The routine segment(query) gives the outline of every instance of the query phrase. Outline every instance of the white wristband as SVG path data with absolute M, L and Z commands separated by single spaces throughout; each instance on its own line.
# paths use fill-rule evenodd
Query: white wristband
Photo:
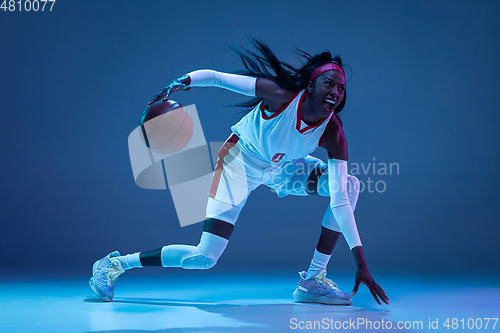
M 245 95 L 255 97 L 255 92 L 256 78 L 248 76 L 232 74 L 223 73 L 212 70 L 198 70 L 186 74 L 191 77 L 191 86 L 198 87 L 218 87 Z
M 360 239 L 352 209 L 347 194 L 347 161 L 334 159 L 328 159 L 328 171 L 330 194 L 330 205 L 334 216 L 348 244 L 350 249 L 362 245 Z

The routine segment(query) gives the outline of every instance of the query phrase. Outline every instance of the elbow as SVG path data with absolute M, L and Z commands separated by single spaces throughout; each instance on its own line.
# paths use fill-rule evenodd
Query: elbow
M 342 207 L 346 206 L 350 206 L 350 203 L 348 201 L 346 202 L 345 203 L 343 199 L 341 202 L 335 202 L 331 201 L 330 204 L 330 208 L 331 206 L 332 212 L 336 213 L 334 212 L 340 210 L 341 210 Z
M 348 153 L 347 149 L 336 149 L 334 150 L 328 150 L 328 158 L 331 159 L 336 159 L 341 160 L 348 161 Z

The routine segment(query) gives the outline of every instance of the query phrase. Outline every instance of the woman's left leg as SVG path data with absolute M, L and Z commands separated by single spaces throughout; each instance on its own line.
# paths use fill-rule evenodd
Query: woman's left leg
M 313 195 L 329 195 L 328 182 L 323 181 L 328 178 L 327 173 L 327 164 L 311 156 L 304 157 L 306 158 L 296 160 L 283 167 L 280 171 L 273 179 L 275 184 L 274 188 L 279 196 L 282 197 L 289 194 L 302 196 Z M 341 234 L 340 229 L 336 223 L 331 210 L 328 205 L 324 216 L 319 240 L 315 249 L 311 263 L 306 275 L 306 279 L 313 278 L 323 271 L 325 271 L 333 250 Z
M 324 271 L 326 271 L 326 267 L 329 261 L 334 248 L 342 232 L 334 216 L 329 205 L 326 210 L 323 218 L 320 237 L 317 245 L 309 268 L 305 278 L 311 278 Z M 307 179 L 308 187 L 316 189 L 315 194 L 310 191 L 309 195 L 314 195 L 329 196 L 328 175 L 327 165 L 321 162 L 311 173 Z M 348 174 L 348 196 L 353 212 L 356 206 L 359 194 L 359 182 L 357 178 Z
M 350 296 L 334 287 L 331 280 L 326 279 L 326 268 L 334 248 L 341 234 L 341 230 L 338 225 L 329 206 L 328 206 L 323 218 L 320 237 L 314 252 L 308 271 L 299 273 L 301 277 L 298 288 L 294 293 L 294 297 L 297 301 L 326 303 L 327 304 L 348 304 L 352 302 Z M 328 174 L 327 165 L 322 161 L 310 156 L 294 161 L 283 167 L 273 179 L 272 187 L 281 198 L 289 194 L 302 196 L 313 195 L 329 196 Z M 356 206 L 359 191 L 359 183 L 356 177 L 348 175 L 348 195 L 352 209 Z M 324 284 L 331 287 L 326 289 L 312 290 Z

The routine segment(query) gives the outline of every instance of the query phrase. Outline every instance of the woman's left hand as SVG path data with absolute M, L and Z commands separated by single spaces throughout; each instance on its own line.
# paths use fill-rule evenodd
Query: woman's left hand
M 357 268 L 356 274 L 355 285 L 351 294 L 353 297 L 357 293 L 359 286 L 361 283 L 366 285 L 370 291 L 373 297 L 380 306 L 381 304 L 380 300 L 382 300 L 385 304 L 389 304 L 389 299 L 387 296 L 385 291 L 375 282 L 366 266 L 362 266 Z

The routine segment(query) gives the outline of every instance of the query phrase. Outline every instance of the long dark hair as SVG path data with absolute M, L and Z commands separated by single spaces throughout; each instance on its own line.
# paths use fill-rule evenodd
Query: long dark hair
M 295 91 L 305 89 L 309 82 L 309 78 L 312 72 L 317 68 L 327 63 L 334 62 L 344 70 L 341 57 L 338 55 L 333 56 L 328 50 L 312 55 L 298 48 L 295 48 L 295 53 L 304 60 L 302 67 L 296 68 L 287 63 L 280 61 L 277 57 L 264 42 L 251 36 L 247 36 L 250 42 L 259 53 L 254 52 L 244 47 L 236 45 L 229 45 L 230 48 L 239 56 L 243 63 L 245 70 L 236 71 L 237 74 L 255 77 L 263 77 L 273 81 L 281 87 L 288 90 Z M 253 108 L 263 100 L 262 98 L 253 98 L 252 100 L 232 105 L 237 107 Z M 334 112 L 337 116 L 345 106 L 346 98 L 346 92 L 343 99 Z

